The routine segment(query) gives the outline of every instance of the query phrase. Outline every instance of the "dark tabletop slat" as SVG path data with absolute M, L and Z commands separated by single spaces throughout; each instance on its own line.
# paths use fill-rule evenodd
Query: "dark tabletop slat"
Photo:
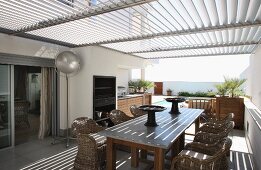
M 170 108 L 162 112 L 156 113 L 156 121 L 159 126 L 153 127 L 148 127 L 144 125 L 147 120 L 147 115 L 142 116 L 137 118 L 112 127 L 98 133 L 98 135 L 110 137 L 123 140 L 135 142 L 136 143 L 148 145 L 160 147 L 166 149 L 168 149 L 173 141 L 177 139 L 177 138 L 181 134 L 198 118 L 203 111 L 202 109 L 198 109 L 180 108 L 181 114 L 175 115 L 169 114 Z

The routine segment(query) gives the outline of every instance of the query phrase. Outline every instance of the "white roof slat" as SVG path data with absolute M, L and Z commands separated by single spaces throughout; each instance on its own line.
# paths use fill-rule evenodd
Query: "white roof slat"
M 196 24 L 189 13 L 188 12 L 187 10 L 181 2 L 182 1 L 179 0 L 175 1 L 175 3 L 172 3 L 172 5 L 175 9 L 179 15 L 180 18 L 181 16 L 180 20 L 181 19 L 184 21 L 182 22 L 180 23 L 186 23 L 186 25 L 183 24 L 183 28 L 186 29 L 192 29 L 197 27 Z
M 30 33 L 36 35 L 40 33 L 41 31 L 45 30 L 45 33 L 41 32 L 46 36 L 44 37 L 50 37 L 51 35 L 51 33 L 54 37 L 58 37 L 59 33 L 61 32 L 65 32 L 72 37 L 74 37 L 74 39 L 82 39 L 80 43 L 84 43 L 90 41 L 90 37 L 93 37 L 95 41 L 101 40 L 107 38 L 113 38 L 123 36 L 121 35 L 117 35 L 118 33 L 113 31 L 113 29 L 106 29 L 106 27 L 109 28 L 105 25 L 103 25 L 99 26 L 100 22 L 99 24 L 95 24 L 89 20 L 89 22 L 88 23 L 79 21 L 75 21 L 70 23 L 64 24 L 59 25 L 48 28 L 46 28 L 29 32 Z M 65 37 L 61 35 L 58 39 L 61 40 L 70 37 Z M 96 31 L 99 31 L 99 34 L 94 34 L 98 32 Z M 111 34 L 106 34 L 104 33 L 108 32 Z M 78 24 L 78 30 L 77 27 L 76 27 Z M 78 23 L 81 22 L 81 24 Z M 75 35 L 78 34 L 78 36 Z
M 194 3 L 192 2 L 194 1 L 188 0 L 184 1 L 179 1 L 183 6 L 186 11 L 195 24 L 197 28 L 200 28 L 204 26 L 202 19 L 201 19 L 197 10 L 195 7 Z
M 0 27 L 9 29 L 14 30 L 18 28 L 27 26 L 28 23 L 34 23 L 35 21 L 36 20 L 27 17 L 23 15 L 20 15 L 20 16 L 18 19 L 16 15 L 11 12 L 10 12 L 6 10 L 1 12 L 1 21 L 3 22 L 0 22 Z
M 228 38 L 229 36 L 228 42 L 230 43 L 234 43 L 235 39 L 235 30 L 234 29 L 230 29 L 229 31 L 228 29 Z
M 212 25 L 208 12 L 204 3 L 204 1 L 200 0 L 193 0 L 195 7 L 197 10 L 204 24 L 204 27 L 208 27 Z
M 68 15 L 68 13 L 61 10 L 57 8 L 52 7 L 52 6 L 44 1 L 34 0 L 33 3 L 30 1 L 28 5 L 28 7 L 30 3 L 30 5 L 31 7 L 37 9 L 39 9 L 42 13 L 43 11 L 45 15 L 47 13 L 49 14 L 54 16 L 52 17 L 63 16 Z
M 260 8 L 260 4 L 261 2 L 260 0 L 251 0 L 249 4 L 249 6 L 247 12 L 246 18 L 246 22 L 250 22 L 253 23 L 259 8 Z
M 216 36 L 217 38 L 218 44 L 223 44 L 222 33 L 219 31 L 215 31 Z
M 248 50 L 250 51 L 248 52 L 252 52 L 251 53 L 255 51 L 253 50 L 257 47 L 255 45 L 251 45 Z
M 250 28 L 243 28 L 242 36 L 241 37 L 240 42 L 246 42 L 248 36 L 250 31 Z
M 110 24 L 109 25 L 113 27 L 111 29 L 117 32 L 128 32 L 128 36 L 133 35 L 141 35 L 143 30 L 142 27 L 139 27 L 136 20 L 133 17 L 132 20 L 131 20 L 123 14 L 120 12 L 116 13 L 112 12 L 110 13 L 108 13 L 101 16 L 97 16 L 97 18 L 101 19 L 97 22 L 95 23 L 98 24 L 99 24 L 99 22 L 103 21 L 104 26 L 105 25 L 108 23 L 112 23 Z M 121 29 L 112 29 L 117 25 L 118 28 L 119 26 L 119 24 Z M 120 16 L 116 14 L 121 14 Z M 114 24 L 115 23 L 116 23 L 118 24 Z M 96 18 L 95 16 L 94 18 Z
M 253 38 L 253 42 L 254 41 L 258 42 L 260 40 L 261 34 L 261 27 L 259 26 L 257 31 Z
M 208 1 L 204 1 L 210 17 L 211 22 L 213 26 L 220 25 L 219 17 L 218 15 L 220 11 L 219 10 L 215 0 L 206 0 Z
M 216 4 L 218 11 L 219 21 L 220 25 L 223 25 L 228 24 L 228 20 L 227 7 L 227 0 L 218 0 L 217 2 L 216 0 Z
M 178 36 L 182 39 L 183 39 L 186 45 L 193 44 L 191 40 L 192 39 L 190 39 L 185 35 L 181 36 Z
M 32 13 L 44 16 L 47 18 L 52 19 L 55 17 L 59 16 L 59 15 L 52 13 L 54 12 L 49 12 L 47 9 L 43 8 L 40 6 L 33 3 L 31 2 L 33 1 L 22 1 L 24 2 L 18 1 L 11 1 L 10 4 L 12 5 L 16 5 L 14 6 L 19 8 L 19 7 L 23 8 L 23 10 L 32 12 Z
M 197 34 L 191 34 L 191 38 L 192 36 L 194 40 L 195 40 L 196 44 L 201 44 L 201 42 L 198 37 L 198 36 L 195 35 Z
M 242 29 L 236 29 L 235 32 L 235 43 L 239 43 L 242 35 Z
M 253 41 L 253 39 L 255 35 L 258 30 L 258 27 L 252 27 L 252 29 L 251 27 L 247 38 L 246 41 L 249 42 Z
M 246 18 L 246 16 L 249 4 L 249 0 L 237 0 L 239 1 L 238 3 L 237 18 L 237 22 L 241 23 L 245 22 Z
M 254 21 L 261 21 L 261 5 L 260 5 L 257 13 L 256 14 Z
M 228 30 L 222 30 L 221 33 L 222 31 L 223 44 L 228 44 L 229 42 L 229 37 Z
M 133 7 L 126 10 L 127 9 L 122 9 L 126 12 L 124 13 L 128 12 L 128 14 L 127 19 L 129 17 L 128 21 L 129 20 L 132 20 L 132 22 L 136 22 L 138 19 L 137 23 L 138 22 L 143 24 L 143 29 L 145 29 L 152 33 L 157 33 L 162 31 L 162 28 L 154 22 L 147 17 L 147 14 L 148 12 L 139 6 L 135 7 Z M 119 12 L 123 13 L 120 11 L 119 11 Z
M 232 23 L 232 24 L 236 23 L 237 15 L 238 4 L 238 0 L 227 0 L 227 8 L 230 10 L 227 10 L 228 16 L 228 23 Z
M 191 44 L 196 45 L 198 44 L 195 38 L 196 37 L 194 37 L 191 35 L 184 35 L 188 37 L 187 38 L 192 40 L 194 42 Z
M 206 44 L 212 44 L 212 42 L 208 34 L 209 33 L 202 33 L 202 36 L 206 42 Z

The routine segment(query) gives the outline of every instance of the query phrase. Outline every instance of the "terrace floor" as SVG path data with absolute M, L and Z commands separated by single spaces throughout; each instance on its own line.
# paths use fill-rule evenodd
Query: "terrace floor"
M 0 164 L 1 170 L 14 170 L 21 169 L 25 170 L 44 169 L 72 169 L 73 164 L 75 156 L 77 152 L 77 148 L 75 142 L 72 142 L 70 148 L 65 148 L 65 143 L 61 142 L 54 145 L 51 144 L 53 138 L 48 138 L 44 140 L 37 140 L 30 142 L 24 144 L 18 145 L 14 148 L 5 149 L 0 151 Z M 230 156 L 228 159 L 230 162 L 230 170 L 249 170 L 254 169 L 253 166 L 250 155 L 248 151 L 244 135 L 244 131 L 238 130 L 233 130 L 230 135 L 232 139 L 233 143 Z M 145 169 L 151 169 L 152 165 L 152 162 L 141 162 L 139 168 L 130 168 L 130 154 L 122 151 L 117 151 L 117 169 L 120 170 Z M 186 142 L 190 142 L 193 140 L 193 136 L 186 135 Z M 152 160 L 154 158 L 148 157 Z M 193 128 L 189 129 L 193 131 Z

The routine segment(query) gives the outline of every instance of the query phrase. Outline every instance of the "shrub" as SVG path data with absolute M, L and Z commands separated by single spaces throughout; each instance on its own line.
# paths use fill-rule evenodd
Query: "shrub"
M 213 97 L 217 94 L 211 90 L 207 91 L 209 92 L 203 92 L 199 91 L 194 93 L 191 93 L 186 91 L 182 91 L 178 93 L 179 96 L 194 97 Z

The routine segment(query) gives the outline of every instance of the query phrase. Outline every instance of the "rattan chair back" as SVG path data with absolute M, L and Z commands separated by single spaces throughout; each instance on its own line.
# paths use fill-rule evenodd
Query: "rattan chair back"
M 134 117 L 138 117 L 143 115 L 147 113 L 145 112 L 143 112 L 143 111 L 139 109 L 137 105 L 134 105 L 130 106 L 130 111 Z
M 194 142 L 190 143 L 185 146 L 185 153 L 188 153 L 193 150 L 194 156 L 186 154 L 185 155 L 182 151 L 178 156 L 174 157 L 172 161 L 171 170 L 191 170 L 189 169 L 198 170 L 223 170 L 228 168 L 227 157 L 226 159 L 226 154 L 230 149 L 232 143 L 231 139 L 227 138 L 223 138 L 218 144 L 210 145 Z M 194 155 L 200 155 L 198 154 L 205 155 L 205 158 L 198 158 Z
M 119 110 L 112 110 L 109 115 L 110 118 L 114 125 L 116 125 L 132 119 L 132 118 L 126 115 L 123 111 Z
M 77 136 L 79 133 L 84 134 L 96 133 L 105 129 L 105 127 L 102 127 L 97 124 L 93 119 L 89 119 L 88 117 L 78 117 L 80 118 L 76 118 L 73 122 L 71 127 L 72 129 L 72 137 L 77 137 Z
M 74 169 L 77 170 L 98 170 L 105 169 L 106 159 L 106 145 L 104 144 L 100 146 L 98 146 L 94 138 L 91 136 L 87 134 L 78 134 L 77 137 L 78 146 L 78 150 L 74 163 Z

